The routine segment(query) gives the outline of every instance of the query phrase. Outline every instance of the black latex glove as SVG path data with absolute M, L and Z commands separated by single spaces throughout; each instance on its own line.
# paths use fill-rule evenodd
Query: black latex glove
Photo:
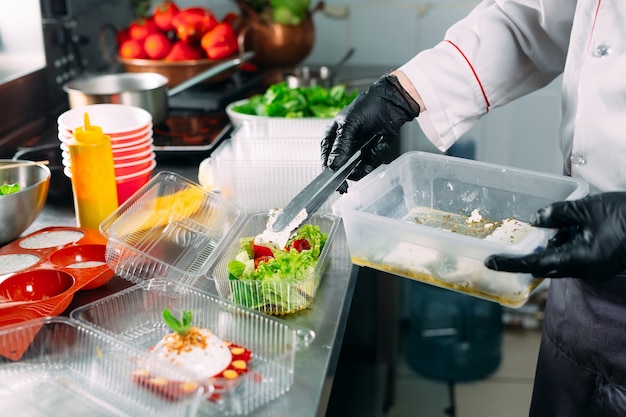
M 566 277 L 600 280 L 610 278 L 626 269 L 626 192 L 612 192 L 594 195 L 579 200 L 554 203 L 538 211 L 531 221 L 534 226 L 556 228 L 558 232 L 545 250 L 524 256 L 494 255 L 487 257 L 484 263 L 488 268 L 499 271 L 530 273 L 537 277 L 557 278 Z
M 392 75 L 384 75 L 371 85 L 367 91 L 361 94 L 350 104 L 343 109 L 334 119 L 321 143 L 321 156 L 323 165 L 335 170 L 344 165 L 353 154 L 369 139 L 375 135 L 379 135 L 383 138 L 369 149 L 364 149 L 360 163 L 349 178 L 353 180 L 358 180 L 370 172 L 384 161 L 385 154 L 389 148 L 389 141 L 398 136 L 402 125 L 418 116 L 420 110 L 419 106 L 400 84 L 396 77 Z

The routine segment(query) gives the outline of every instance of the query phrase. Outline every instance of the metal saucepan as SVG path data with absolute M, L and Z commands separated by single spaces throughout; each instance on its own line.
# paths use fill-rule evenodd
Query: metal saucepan
M 136 106 L 151 112 L 155 127 L 167 121 L 168 105 L 168 98 L 177 94 L 207 79 L 236 66 L 252 58 L 254 54 L 253 52 L 244 52 L 237 57 L 218 64 L 168 90 L 167 85 L 168 79 L 160 74 L 147 72 L 143 73 L 120 73 L 87 77 L 68 82 L 63 87 L 68 94 L 70 107 L 75 108 L 93 104 L 112 103 Z
M 292 71 L 285 73 L 284 77 L 287 84 L 290 88 L 304 87 L 309 86 L 314 86 L 318 85 L 327 88 L 332 87 L 336 82 L 336 78 L 338 71 L 351 57 L 355 53 L 355 48 L 350 48 L 338 63 L 331 67 L 329 66 L 302 66 L 294 68 Z

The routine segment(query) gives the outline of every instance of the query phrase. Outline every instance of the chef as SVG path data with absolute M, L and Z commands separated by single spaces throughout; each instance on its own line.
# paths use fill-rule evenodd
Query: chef
M 402 125 L 415 119 L 431 142 L 444 152 L 493 107 L 501 106 L 546 85 L 562 73 L 562 120 L 560 139 L 565 174 L 585 179 L 591 184 L 592 194 L 581 200 L 555 203 L 538 211 L 532 220 L 535 226 L 554 228 L 558 231 L 546 249 L 538 253 L 517 257 L 494 254 L 485 260 L 486 266 L 494 270 L 526 273 L 551 278 L 530 412 L 530 416 L 562 417 L 626 416 L 626 221 L 626 2 L 610 0 L 484 0 L 464 18 L 450 28 L 441 43 L 420 53 L 393 72 L 384 75 L 337 115 L 321 144 L 322 162 L 335 170 L 372 134 L 381 134 L 384 139 L 365 153 L 362 168 L 354 172 L 351 179 L 359 179 L 381 163 L 391 140 L 398 137 Z

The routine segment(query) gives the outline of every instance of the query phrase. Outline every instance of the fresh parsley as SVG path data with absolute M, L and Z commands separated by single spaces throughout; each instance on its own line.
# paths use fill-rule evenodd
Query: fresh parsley
M 182 313 L 182 317 L 180 320 L 173 315 L 170 310 L 166 308 L 163 311 L 163 318 L 166 324 L 175 332 L 181 336 L 184 336 L 188 333 L 192 326 L 191 324 L 193 316 L 193 312 L 185 309 Z

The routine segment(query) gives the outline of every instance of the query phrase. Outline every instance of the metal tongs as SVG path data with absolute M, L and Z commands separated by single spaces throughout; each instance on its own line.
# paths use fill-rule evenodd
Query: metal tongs
M 255 242 L 271 246 L 284 247 L 292 233 L 325 203 L 324 202 L 332 195 L 354 170 L 361 161 L 362 151 L 369 146 L 373 146 L 383 138 L 379 135 L 374 135 L 361 146 L 342 167 L 335 171 L 327 167 L 301 191 L 282 209 L 272 209 L 266 224 L 266 230 L 255 238 Z M 374 138 L 378 140 L 374 144 Z

